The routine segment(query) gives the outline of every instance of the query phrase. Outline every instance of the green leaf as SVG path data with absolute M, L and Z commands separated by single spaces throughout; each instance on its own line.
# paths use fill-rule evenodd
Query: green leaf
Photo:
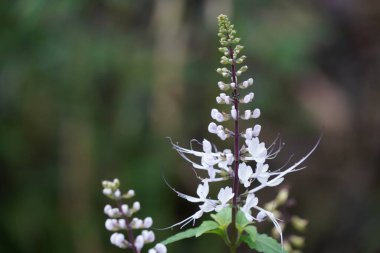
M 245 227 L 251 223 L 249 220 L 248 221 L 244 214 L 240 209 L 237 214 L 236 223 L 236 225 L 239 231 L 243 231 Z
M 243 230 L 246 231 L 248 235 L 252 241 L 256 241 L 257 237 L 257 231 L 256 227 L 252 226 L 248 226 Z
M 220 226 L 214 221 L 204 221 L 198 228 L 196 233 L 195 236 L 196 237 L 198 237 L 205 233 L 213 230 L 218 228 Z
M 228 207 L 223 209 L 219 212 L 216 214 L 212 214 L 211 216 L 220 226 L 224 228 L 228 226 L 231 223 L 232 209 Z
M 256 246 L 257 232 L 256 228 L 253 226 L 247 226 L 244 230 L 246 233 L 242 235 L 240 239 L 248 245 L 251 249 L 255 249 Z
M 205 221 L 198 227 L 189 229 L 185 231 L 176 234 L 172 236 L 161 242 L 161 243 L 166 245 L 174 242 L 188 238 L 194 237 L 198 237 L 207 232 L 214 233 L 218 234 L 218 232 L 214 230 L 217 229 L 219 226 L 216 222 L 212 221 Z
M 182 232 L 176 234 L 172 236 L 161 242 L 162 244 L 167 245 L 174 242 L 188 238 L 195 237 L 195 236 L 197 232 L 197 228 L 193 228 L 186 230 Z
M 245 230 L 248 234 L 244 234 L 241 238 L 251 249 L 255 249 L 259 252 L 268 253 L 286 253 L 286 252 L 282 247 L 280 243 L 279 243 L 274 239 L 265 234 L 257 234 L 256 228 L 252 226 L 248 226 Z

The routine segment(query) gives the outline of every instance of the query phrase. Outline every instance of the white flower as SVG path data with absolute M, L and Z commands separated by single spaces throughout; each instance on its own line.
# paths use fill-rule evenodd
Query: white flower
M 237 109 L 236 111 L 235 106 L 232 106 L 231 113 L 231 115 L 232 119 L 236 120 L 237 118 Z
M 260 117 L 261 112 L 260 109 L 257 108 L 253 110 L 255 111 L 252 112 L 252 118 L 256 118 Z
M 270 178 L 270 173 L 268 171 L 269 166 L 266 163 L 265 165 L 261 163 L 257 163 L 255 172 L 253 176 L 254 178 L 258 179 L 258 181 L 262 184 L 263 184 L 267 183 L 269 176 Z
M 119 229 L 117 224 L 117 220 L 113 219 L 107 219 L 105 223 L 105 226 L 107 230 L 112 231 L 117 231 Z
M 247 219 L 247 220 L 252 221 L 254 220 L 254 218 L 251 214 L 251 208 L 256 207 L 258 203 L 258 198 L 254 195 L 256 194 L 248 194 L 244 206 L 240 208 L 241 210 L 245 215 Z
M 295 171 L 302 169 L 302 168 L 297 169 L 299 165 L 303 162 L 312 154 L 319 144 L 320 140 L 321 139 L 319 139 L 315 146 L 312 149 L 309 153 L 293 165 L 286 169 L 280 172 L 275 172 L 270 174 L 275 177 L 269 178 L 267 182 L 256 187 L 250 190 L 249 189 L 249 193 L 254 193 L 264 188 L 269 186 L 273 186 L 277 185 L 283 181 L 284 176 Z
M 211 122 L 208 126 L 208 131 L 211 133 L 215 133 L 213 134 L 217 133 L 217 125 L 213 122 Z
M 204 139 L 202 144 L 204 152 L 197 151 L 186 149 L 172 143 L 173 146 L 179 153 L 184 159 L 191 163 L 194 168 L 202 170 L 207 170 L 210 178 L 214 179 L 216 175 L 216 173 L 220 172 L 220 170 L 214 168 L 215 165 L 219 163 L 221 154 L 212 152 L 212 146 L 210 142 L 205 139 Z M 189 159 L 184 153 L 190 154 L 201 158 L 201 164 L 198 164 Z
M 226 140 L 228 136 L 224 130 L 220 130 L 217 132 L 217 136 L 222 140 Z
M 135 196 L 135 191 L 131 189 L 130 191 L 129 189 L 125 197 L 127 198 L 131 198 Z
M 227 149 L 223 151 L 223 155 L 222 155 L 220 160 L 218 164 L 218 167 L 228 172 L 230 172 L 231 169 L 227 166 L 231 166 L 234 160 L 233 154 L 232 154 L 231 150 Z
M 143 222 L 142 220 L 137 218 L 133 218 L 130 224 L 131 227 L 135 229 L 138 229 L 143 228 L 144 223 Z
M 153 231 L 143 230 L 141 234 L 143 237 L 145 243 L 150 243 L 154 241 L 155 239 L 155 235 Z
M 265 143 L 260 143 L 258 138 L 256 137 L 250 140 L 246 140 L 247 147 L 248 153 L 249 151 L 250 156 L 245 158 L 247 160 L 253 160 L 257 162 L 258 163 L 264 163 L 267 157 L 267 150 L 265 147 Z
M 252 134 L 254 137 L 258 137 L 260 133 L 261 129 L 261 125 L 258 125 L 258 124 L 254 126 Z
M 266 216 L 267 218 L 267 216 L 266 212 L 262 211 L 260 211 L 257 215 L 256 219 L 258 222 L 262 222 L 265 218 Z
M 136 237 L 134 244 L 137 250 L 139 251 L 143 248 L 144 244 L 144 239 L 142 235 L 140 235 Z
M 159 243 L 155 246 L 155 251 L 156 249 L 157 253 L 166 253 L 167 251 L 167 249 L 165 245 L 160 243 Z
M 252 101 L 254 97 L 254 93 L 252 92 L 248 94 L 244 96 L 244 97 L 242 101 L 242 102 L 247 104 L 248 103 Z
M 125 239 L 124 235 L 120 233 L 113 233 L 110 238 L 111 243 L 116 246 L 120 248 L 127 248 L 128 243 Z
M 283 243 L 282 229 L 281 227 L 274 215 L 273 213 L 266 210 L 260 207 L 256 206 L 254 208 L 260 211 L 258 215 L 257 214 L 258 219 L 256 220 L 260 222 L 261 219 L 261 221 L 266 217 L 267 217 L 271 220 L 280 236 L 281 242 L 281 246 Z
M 128 212 L 129 208 L 127 204 L 123 204 L 121 207 L 121 209 L 124 215 L 128 215 Z
M 228 201 L 229 201 L 233 198 L 234 194 L 232 191 L 232 188 L 227 186 L 227 187 L 220 189 L 219 193 L 218 194 L 218 199 L 220 202 L 220 204 L 215 207 L 215 211 L 218 212 L 222 210 L 224 208 L 228 206 Z
M 242 118 L 247 120 L 251 118 L 251 114 L 252 114 L 250 110 L 245 110 L 244 115 Z
M 104 208 L 104 212 L 106 215 L 110 215 L 109 214 L 112 209 L 112 208 L 108 203 Z
M 215 207 L 218 201 L 216 200 L 212 200 L 207 198 L 207 196 L 209 192 L 209 185 L 207 180 L 204 180 L 203 183 L 199 184 L 197 189 L 197 193 L 198 197 L 193 197 L 179 192 L 174 189 L 168 185 L 173 191 L 177 193 L 178 196 L 187 200 L 190 202 L 197 203 L 204 203 L 199 206 L 200 210 L 191 216 L 171 226 L 170 228 L 180 225 L 184 226 L 191 222 L 191 221 L 195 222 L 195 220 L 201 218 L 204 212 L 205 213 L 211 212 L 215 210 Z
M 150 217 L 146 217 L 144 220 L 143 224 L 144 228 L 150 228 L 153 224 L 153 219 Z
M 107 196 L 111 195 L 112 193 L 112 189 L 108 188 L 104 188 L 103 190 L 103 194 Z
M 203 151 L 206 153 L 210 153 L 212 152 L 212 148 L 211 144 L 208 140 L 204 139 L 202 143 Z
M 251 183 L 250 179 L 253 175 L 253 171 L 252 168 L 244 163 L 240 163 L 239 166 L 238 172 L 238 176 L 240 180 L 241 183 L 245 185 L 243 186 L 247 188 L 249 187 Z
M 141 206 L 139 202 L 137 201 L 136 200 L 133 204 L 132 208 L 134 211 L 135 212 L 140 210 Z
M 246 129 L 244 134 L 242 134 L 242 138 L 243 137 L 248 140 L 251 140 L 253 137 L 253 130 L 252 128 L 248 128 Z
M 197 190 L 197 195 L 198 195 L 200 200 L 203 201 L 205 201 L 207 198 L 207 196 L 209 192 L 209 185 L 207 181 L 206 180 L 203 184 L 199 184 Z
M 223 114 L 216 109 L 212 109 L 211 112 L 211 117 L 216 120 L 216 121 L 221 122 L 225 121 L 226 119 Z

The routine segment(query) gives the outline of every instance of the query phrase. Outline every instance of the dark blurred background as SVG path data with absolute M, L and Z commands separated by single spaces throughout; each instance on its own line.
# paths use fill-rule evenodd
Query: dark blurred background
M 287 178 L 291 194 L 298 202 L 293 212 L 311 221 L 306 236 L 306 252 L 345 252 L 349 253 L 380 252 L 380 25 L 380 2 L 371 0 L 316 0 L 312 1 L 290 0 L 286 1 L 274 0 L 237 1 L 227 0 L 59 0 L 15 0 L 0 2 L 0 252 L 13 253 L 77 252 L 88 253 L 123 252 L 109 244 L 109 232 L 105 231 L 103 207 L 108 201 L 101 193 L 101 180 L 119 177 L 125 190 L 134 187 L 143 206 L 139 216 L 152 215 L 156 227 L 166 227 L 194 213 L 198 208 L 178 198 L 164 183 L 163 176 L 177 189 L 189 194 L 194 194 L 197 182 L 189 165 L 172 150 L 166 136 L 187 147 L 190 139 L 208 138 L 223 147 L 207 130 L 220 76 L 215 72 L 219 61 L 216 18 L 220 13 L 228 14 L 236 25 L 247 55 L 249 70 L 244 77 L 254 77 L 255 106 L 262 109 L 262 117 L 258 120 L 263 126 L 262 139 L 269 143 L 280 133 L 286 144 L 282 157 L 271 164 L 275 167 L 281 165 L 293 153 L 297 159 L 308 152 L 322 133 L 324 138 L 317 150 L 307 162 L 308 168 Z M 227 252 L 221 240 L 211 235 L 196 240 L 190 239 L 170 247 L 169 252 Z M 265 189 L 260 194 L 261 203 L 276 196 L 276 189 Z M 177 229 L 155 232 L 159 240 L 176 233 Z M 271 226 L 263 226 L 260 231 L 268 230 Z

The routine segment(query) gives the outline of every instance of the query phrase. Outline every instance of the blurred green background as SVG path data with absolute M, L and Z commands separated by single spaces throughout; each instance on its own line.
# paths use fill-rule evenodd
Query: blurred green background
M 323 132 L 323 141 L 307 163 L 307 169 L 288 177 L 287 182 L 297 202 L 294 212 L 310 220 L 305 252 L 348 252 L 380 252 L 380 38 L 380 2 L 368 0 L 290 0 L 286 1 L 274 0 L 237 1 L 227 0 L 59 0 L 14 0 L 0 2 L 0 252 L 9 253 L 79 252 L 88 253 L 123 252 L 109 244 L 109 232 L 105 231 L 103 208 L 107 201 L 101 193 L 101 179 L 121 178 L 124 189 L 134 188 L 143 206 L 139 216 L 152 215 L 156 227 L 166 227 L 194 213 L 197 207 L 178 198 L 164 183 L 163 176 L 180 191 L 193 195 L 197 182 L 189 165 L 171 149 L 167 136 L 185 146 L 191 138 L 217 140 L 207 130 L 220 76 L 215 71 L 219 63 L 216 18 L 220 13 L 229 14 L 236 26 L 247 56 L 249 69 L 245 78 L 254 77 L 255 105 L 262 109 L 262 117 L 258 120 L 263 126 L 262 139 L 269 143 L 280 133 L 286 145 L 281 157 L 271 164 L 278 167 L 292 154 L 299 158 L 308 152 Z M 190 239 L 169 248 L 169 252 L 227 252 L 220 240 L 211 235 L 196 240 Z M 276 189 L 263 190 L 260 196 L 262 203 L 276 196 Z M 165 239 L 177 230 L 156 231 L 157 239 Z M 259 227 L 261 231 L 269 230 L 270 226 Z

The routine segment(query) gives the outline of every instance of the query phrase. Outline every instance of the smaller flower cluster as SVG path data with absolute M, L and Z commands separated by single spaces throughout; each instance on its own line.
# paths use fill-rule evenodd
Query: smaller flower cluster
M 290 213 L 288 209 L 294 204 L 294 200 L 288 199 L 289 193 L 288 188 L 282 188 L 279 192 L 275 199 L 264 205 L 267 210 L 272 210 L 272 212 L 276 218 L 285 221 L 281 225 L 282 230 L 285 230 L 289 225 L 293 231 L 297 232 L 297 234 L 290 235 L 284 238 L 284 242 L 283 245 L 285 250 L 289 253 L 301 253 L 305 243 L 305 239 L 302 233 L 304 233 L 307 227 L 308 221 L 304 219 Z M 277 230 L 273 229 L 272 232 L 272 236 L 276 238 L 280 236 Z
M 140 253 L 145 244 L 153 243 L 155 239 L 154 231 L 148 230 L 152 225 L 153 221 L 151 217 L 147 217 L 143 220 L 132 216 L 141 209 L 141 204 L 137 201 L 133 202 L 131 206 L 130 206 L 123 201 L 128 200 L 135 196 L 134 190 L 130 190 L 123 194 L 120 190 L 120 182 L 117 178 L 112 181 L 102 181 L 103 189 L 103 194 L 116 202 L 116 208 L 108 204 L 104 207 L 104 212 L 108 217 L 105 222 L 105 226 L 107 230 L 114 232 L 110 238 L 111 243 L 116 246 L 123 249 L 130 249 L 135 253 Z M 147 253 L 166 253 L 167 251 L 165 245 L 158 243 L 155 247 L 150 249 Z M 132 230 L 142 230 L 140 235 L 135 238 Z M 127 239 L 123 233 L 119 231 L 125 231 L 128 237 Z

